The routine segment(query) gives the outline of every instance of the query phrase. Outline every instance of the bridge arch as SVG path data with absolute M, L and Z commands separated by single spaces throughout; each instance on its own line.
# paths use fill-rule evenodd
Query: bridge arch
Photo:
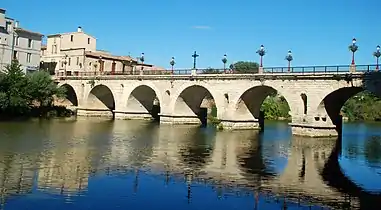
M 361 87 L 344 87 L 336 90 L 332 92 L 325 96 L 321 102 L 319 104 L 317 109 L 319 116 L 325 119 L 327 114 L 334 125 L 338 125 L 336 124 L 339 123 L 340 117 L 340 112 L 346 101 L 355 95 L 365 90 Z
M 285 95 L 282 94 L 282 92 L 278 91 L 278 88 L 267 85 L 257 85 L 248 88 L 242 92 L 238 98 L 234 102 L 235 117 L 240 120 L 245 120 L 260 119 L 260 111 L 263 103 L 266 98 L 271 95 L 275 96 L 279 93 L 279 101 L 287 103 L 288 114 L 292 110 L 291 105 Z
M 63 105 L 68 106 L 66 105 L 73 106 L 78 106 L 79 102 L 78 101 L 77 93 L 73 87 L 72 85 L 66 83 L 61 85 L 60 84 L 60 88 L 63 88 L 65 91 L 65 98 L 63 99 L 58 99 L 58 103 L 61 105 Z
M 171 98 L 170 111 L 175 116 L 181 116 L 198 117 L 203 125 L 205 123 L 202 115 L 205 114 L 203 110 L 212 108 L 214 106 L 216 107 L 217 111 L 216 115 L 218 119 L 223 111 L 225 102 L 222 96 L 215 92 L 212 88 L 205 84 L 186 84 L 179 89 Z
M 92 88 L 88 95 L 87 100 L 87 108 L 91 109 L 102 110 L 107 110 L 111 111 L 115 110 L 115 100 L 114 95 L 111 89 L 105 85 L 100 84 Z
M 154 85 L 150 84 L 140 84 L 134 87 L 133 87 L 131 91 L 128 95 L 126 106 L 128 111 L 133 113 L 142 114 L 149 114 L 156 119 L 158 119 L 158 115 L 160 111 L 160 103 L 162 103 L 162 100 L 161 95 L 159 91 Z

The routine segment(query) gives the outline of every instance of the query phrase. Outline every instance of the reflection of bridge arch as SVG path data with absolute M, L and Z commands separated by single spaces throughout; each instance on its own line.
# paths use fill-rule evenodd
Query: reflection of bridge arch
M 377 206 L 381 206 L 381 193 L 375 194 L 370 193 L 365 191 L 360 187 L 358 186 L 352 181 L 342 172 L 341 167 L 339 163 L 339 158 L 341 154 L 342 146 L 342 139 L 339 137 L 329 157 L 327 162 L 325 163 L 324 168 L 321 173 L 322 178 L 326 181 L 329 186 L 333 187 L 339 191 L 352 196 L 359 198 L 360 204 L 360 209 L 373 209 Z

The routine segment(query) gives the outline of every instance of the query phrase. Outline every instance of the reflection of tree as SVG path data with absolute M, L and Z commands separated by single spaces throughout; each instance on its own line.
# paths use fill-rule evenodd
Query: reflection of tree
M 213 136 L 208 135 L 205 131 L 207 129 L 193 129 L 187 136 L 186 141 L 181 144 L 179 152 L 181 156 L 183 161 L 188 167 L 196 170 L 202 168 L 207 162 L 212 152 L 213 148 L 212 140 Z
M 381 163 L 381 137 L 379 136 L 372 136 L 367 140 L 365 142 L 365 147 L 364 145 L 365 152 L 364 150 L 365 156 L 365 157 L 370 164 L 372 164 Z

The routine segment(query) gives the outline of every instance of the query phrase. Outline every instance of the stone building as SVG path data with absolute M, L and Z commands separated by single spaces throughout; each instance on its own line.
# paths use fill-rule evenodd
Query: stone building
M 105 51 L 96 50 L 96 45 L 97 39 L 94 37 L 84 32 L 81 27 L 78 27 L 77 31 L 73 32 L 48 35 L 47 38 L 47 45 L 41 48 L 42 64 L 45 69 L 49 69 L 50 73 L 58 76 L 67 75 L 91 75 L 114 74 L 129 74 L 127 73 L 137 70 L 136 65 L 143 66 L 150 69 L 153 65 L 137 63 L 139 62 L 135 59 L 129 56 L 119 56 L 113 55 Z
M 0 9 L 0 70 L 3 70 L 6 66 L 10 64 L 13 59 L 17 59 L 22 66 L 25 73 L 32 72 L 39 69 L 40 61 L 40 55 L 41 43 L 43 35 L 39 33 L 27 30 L 20 27 L 19 22 L 13 19 L 6 16 L 6 9 Z

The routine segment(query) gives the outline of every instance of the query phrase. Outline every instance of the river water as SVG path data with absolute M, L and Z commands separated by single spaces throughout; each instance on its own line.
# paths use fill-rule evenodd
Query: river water
M 381 203 L 381 124 L 344 124 L 343 139 L 315 139 L 292 136 L 290 129 L 285 122 L 266 122 L 266 127 L 263 133 L 256 131 L 217 131 L 211 127 L 203 128 L 188 126 L 173 126 L 159 125 L 142 121 L 113 121 L 90 119 L 14 122 L 0 123 L 0 209 L 70 209 L 74 210 L 81 209 L 215 209 L 223 210 L 238 209 L 343 209 L 362 208 L 377 209 Z

